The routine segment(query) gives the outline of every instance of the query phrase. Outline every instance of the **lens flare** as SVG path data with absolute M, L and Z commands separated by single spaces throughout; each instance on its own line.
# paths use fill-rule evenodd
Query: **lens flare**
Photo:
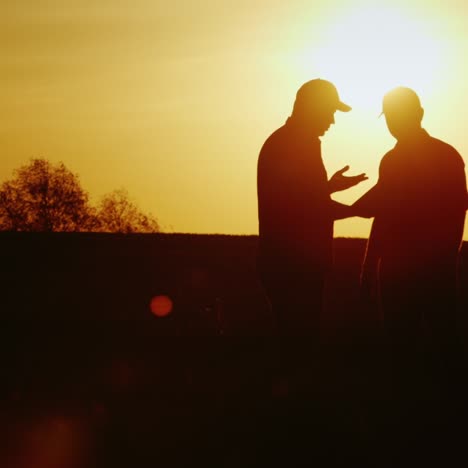
M 152 298 L 150 305 L 151 312 L 158 317 L 164 317 L 168 315 L 172 312 L 173 308 L 173 301 L 167 296 L 163 295 L 159 295 Z

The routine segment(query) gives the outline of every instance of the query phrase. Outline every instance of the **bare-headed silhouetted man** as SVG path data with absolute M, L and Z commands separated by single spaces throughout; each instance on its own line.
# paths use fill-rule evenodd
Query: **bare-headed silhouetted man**
M 360 216 L 375 217 L 372 228 L 362 272 L 362 287 L 368 290 L 380 282 L 380 296 L 384 317 L 385 327 L 393 343 L 410 344 L 419 340 L 422 330 L 426 329 L 434 343 L 447 345 L 455 339 L 457 258 L 462 239 L 467 201 L 466 177 L 462 158 L 453 147 L 429 135 L 421 126 L 424 112 L 417 94 L 409 88 L 399 87 L 386 94 L 383 100 L 383 111 L 389 131 L 397 140 L 396 146 L 383 156 L 380 166 L 378 183 L 352 206 Z
M 350 207 L 331 200 L 330 194 L 353 186 L 366 179 L 364 174 L 352 177 L 343 176 L 348 166 L 337 172 L 328 182 L 326 171 L 322 160 L 320 139 L 334 122 L 335 111 L 349 112 L 352 108 L 341 102 L 334 84 L 317 78 L 305 83 L 297 92 L 292 114 L 283 126 L 277 130 L 266 140 L 259 155 L 257 176 L 259 228 L 259 244 L 258 267 L 261 280 L 271 304 L 279 335 L 308 335 L 317 333 L 322 305 L 325 273 L 332 261 L 333 220 L 351 216 Z

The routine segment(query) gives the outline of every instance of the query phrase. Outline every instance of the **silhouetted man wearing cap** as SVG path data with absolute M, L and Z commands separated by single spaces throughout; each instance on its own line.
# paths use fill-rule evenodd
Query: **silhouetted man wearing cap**
M 399 87 L 386 94 L 383 100 L 383 111 L 389 131 L 397 140 L 396 146 L 385 154 L 381 162 L 378 183 L 353 205 L 356 214 L 367 217 L 375 217 L 370 236 L 362 272 L 362 284 L 365 289 L 380 282 L 380 295 L 385 327 L 392 343 L 400 345 L 411 345 L 418 342 L 424 325 L 436 347 L 449 345 L 455 341 L 457 258 L 462 239 L 467 201 L 467 190 L 463 159 L 453 147 L 429 135 L 421 126 L 424 112 L 417 94 L 409 88 Z
M 307 82 L 298 90 L 292 114 L 283 126 L 274 132 L 263 145 L 258 159 L 258 185 L 259 244 L 258 267 L 261 280 L 271 304 L 280 335 L 314 334 L 318 331 L 320 314 L 322 307 L 325 272 L 332 262 L 333 220 L 351 216 L 350 207 L 331 200 L 330 194 L 353 186 L 366 179 L 364 174 L 352 177 L 344 177 L 347 167 L 339 171 L 328 181 L 321 155 L 320 139 L 334 122 L 334 115 L 337 110 L 347 112 L 352 109 L 340 101 L 336 88 L 328 81 L 318 79 Z

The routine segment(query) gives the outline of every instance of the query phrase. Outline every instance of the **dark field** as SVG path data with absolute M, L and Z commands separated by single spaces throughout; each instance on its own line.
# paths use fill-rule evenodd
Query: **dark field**
M 431 462 L 443 466 L 466 465 L 466 370 L 463 346 L 456 358 L 441 364 L 428 352 L 396 357 L 385 346 L 377 317 L 360 304 L 358 286 L 359 267 L 366 241 L 340 238 L 335 241 L 335 268 L 329 279 L 322 343 L 274 339 L 271 335 L 272 321 L 255 273 L 256 237 L 168 235 L 19 234 L 1 233 L 2 385 L 1 389 L 2 435 L 0 466 L 25 467 L 71 467 L 196 466 L 236 467 L 265 466 L 420 466 Z M 468 247 L 464 245 L 461 269 L 460 328 L 463 344 L 467 337 L 465 312 L 468 308 Z M 159 319 L 150 312 L 150 300 L 157 295 L 169 295 L 174 305 L 172 313 Z

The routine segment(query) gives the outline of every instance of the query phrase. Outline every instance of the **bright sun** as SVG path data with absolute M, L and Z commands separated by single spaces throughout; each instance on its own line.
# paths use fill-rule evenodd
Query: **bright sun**
M 320 46 L 302 54 L 301 60 L 304 66 L 320 71 L 321 77 L 334 81 L 355 106 L 375 110 L 381 101 L 383 94 L 390 89 L 399 85 L 410 86 L 423 95 L 431 94 L 439 81 L 444 68 L 444 56 L 443 43 L 435 38 L 428 25 L 398 10 L 387 7 L 374 7 L 368 6 L 343 14 L 325 30 L 325 36 Z

